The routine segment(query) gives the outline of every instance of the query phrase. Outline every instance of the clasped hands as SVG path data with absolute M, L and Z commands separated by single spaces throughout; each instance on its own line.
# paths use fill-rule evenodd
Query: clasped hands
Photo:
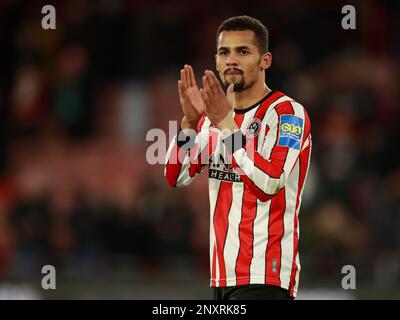
M 182 70 L 181 68 L 180 74 L 181 78 L 178 82 L 179 95 L 180 101 L 184 115 L 181 125 L 181 129 L 196 129 L 197 124 L 204 112 L 209 120 L 220 130 L 231 133 L 238 129 L 233 117 L 233 111 L 234 93 L 233 89 L 234 85 L 230 83 L 226 95 L 218 79 L 212 71 L 206 70 L 202 78 L 203 84 L 203 88 L 199 89 L 197 85 L 192 67 L 186 64 Z

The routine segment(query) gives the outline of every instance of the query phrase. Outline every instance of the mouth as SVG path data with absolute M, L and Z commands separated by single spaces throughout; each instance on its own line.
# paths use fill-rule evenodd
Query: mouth
M 241 75 L 244 73 L 240 70 L 236 69 L 229 69 L 224 72 L 224 73 L 226 76 Z

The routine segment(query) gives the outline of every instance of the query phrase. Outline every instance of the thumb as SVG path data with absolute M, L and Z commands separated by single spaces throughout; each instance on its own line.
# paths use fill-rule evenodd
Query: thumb
M 203 99 L 204 101 L 205 97 L 205 93 L 203 89 L 201 88 L 200 87 L 200 92 L 201 96 Z
M 205 106 L 206 109 L 208 105 L 208 97 L 204 90 L 201 87 L 200 92 L 201 96 Z
M 234 94 L 235 96 L 234 89 L 234 84 L 232 83 L 228 86 L 226 96 L 228 100 L 231 104 L 233 107 L 235 104 L 235 99 Z

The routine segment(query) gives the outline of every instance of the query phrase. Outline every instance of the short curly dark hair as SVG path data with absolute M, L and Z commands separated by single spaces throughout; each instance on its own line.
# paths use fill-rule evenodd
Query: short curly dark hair
M 217 47 L 218 45 L 218 39 L 221 32 L 226 31 L 237 31 L 250 30 L 254 32 L 256 41 L 256 45 L 259 49 L 261 54 L 268 52 L 268 43 L 269 41 L 268 30 L 265 25 L 264 25 L 258 20 L 252 17 L 245 15 L 238 16 L 232 17 L 226 20 L 218 27 L 217 34 Z

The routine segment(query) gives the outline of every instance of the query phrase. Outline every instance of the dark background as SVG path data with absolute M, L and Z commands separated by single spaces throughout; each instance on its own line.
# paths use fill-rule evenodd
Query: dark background
M 215 35 L 218 25 L 229 16 L 248 14 L 260 19 L 269 29 L 273 64 L 266 74 L 267 85 L 294 98 L 306 107 L 312 122 L 313 145 L 312 162 L 300 212 L 300 256 L 302 264 L 299 299 L 318 298 L 360 299 L 365 298 L 400 298 L 400 215 L 399 102 L 400 4 L 395 1 L 291 1 L 287 0 L 247 1 L 53 1 L 49 2 L 2 0 L 0 7 L 0 298 L 54 298 L 209 299 L 209 212 L 207 178 L 204 174 L 189 187 L 181 190 L 170 189 L 164 181 L 162 165 L 149 165 L 146 160 L 146 132 L 153 128 L 168 129 L 168 121 L 182 119 L 176 90 L 179 70 L 185 62 L 193 65 L 198 76 L 207 68 L 214 68 Z M 41 290 L 41 268 L 49 263 L 57 269 L 57 290 Z M 357 290 L 343 290 L 341 269 L 344 265 L 353 265 L 357 273 Z M 43 30 L 41 9 L 46 3 L 56 7 L 56 30 Z M 351 3 L 356 9 L 356 30 L 343 30 L 341 7 Z

